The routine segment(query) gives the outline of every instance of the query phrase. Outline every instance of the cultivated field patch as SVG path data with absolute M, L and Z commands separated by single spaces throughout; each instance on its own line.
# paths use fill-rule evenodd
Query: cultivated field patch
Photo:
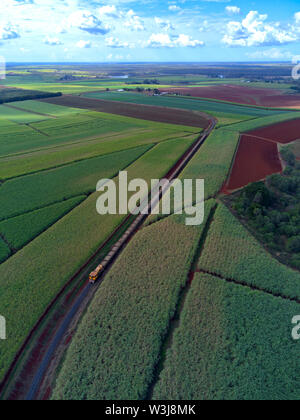
M 184 88 L 173 88 L 163 89 L 163 91 L 168 92 L 178 93 L 182 95 L 190 95 L 196 97 L 220 100 L 236 103 L 266 107 L 284 108 L 286 107 L 291 108 L 295 107 L 296 108 L 300 106 L 300 95 L 293 94 L 285 94 L 284 91 L 273 89 L 258 88 L 233 85 L 220 85 L 215 86 Z
M 256 182 L 264 179 L 268 176 L 275 173 L 280 173 L 283 169 L 279 156 L 277 144 L 266 140 L 261 139 L 251 135 L 242 135 L 240 141 L 238 149 L 232 169 L 229 179 L 223 189 L 223 193 L 229 193 L 245 186 L 253 182 Z
M 113 101 L 156 106 L 175 108 L 205 112 L 217 115 L 218 113 L 245 116 L 249 118 L 267 116 L 282 113 L 282 111 L 261 109 L 257 108 L 237 105 L 229 103 L 225 105 L 224 103 L 185 97 L 167 96 L 149 96 L 145 94 L 142 94 L 126 92 L 121 93 L 115 92 L 98 92 L 94 93 L 83 94 L 85 97 Z
M 300 299 L 300 273 L 289 268 L 283 265 L 273 258 L 235 217 L 230 212 L 222 203 L 217 209 L 214 220 L 210 228 L 203 252 L 198 263 L 199 268 L 215 275 L 219 275 L 228 279 L 231 279 L 241 283 L 259 288 L 276 295 L 280 295 L 289 298 L 295 298 Z
M 199 114 L 182 110 L 168 109 L 164 107 L 148 106 L 144 106 L 133 103 L 129 104 L 116 101 L 105 101 L 91 98 L 87 98 L 75 96 L 63 96 L 46 102 L 55 104 L 88 109 L 100 112 L 115 114 L 139 119 L 165 123 L 171 124 L 191 126 L 194 127 L 207 128 L 209 125 L 209 120 L 206 116 Z
M 19 110 L 6 105 L 0 105 L 0 119 L 4 119 L 21 124 L 26 124 L 44 120 L 51 117 L 47 116 L 40 115 L 33 113 Z
M 287 121 L 254 130 L 249 133 L 250 135 L 255 136 L 262 138 L 271 140 L 279 143 L 286 144 L 299 139 L 300 135 L 300 119 L 294 119 L 296 120 Z
M 13 217 L 77 196 L 94 192 L 98 181 L 102 178 L 111 178 L 118 174 L 119 170 L 124 169 L 150 148 L 150 146 L 142 146 L 137 148 L 108 155 L 85 160 L 59 168 L 38 173 L 6 181 L 0 188 L 0 200 L 2 204 L 0 211 L 0 221 Z
M 168 329 L 169 323 L 175 312 L 181 290 L 186 284 L 191 266 L 205 225 L 194 227 L 185 227 L 183 218 L 179 216 L 171 216 L 170 218 L 141 230 L 135 237 L 116 262 L 104 280 L 81 323 L 77 332 L 70 346 L 54 392 L 54 399 L 142 399 L 146 397 L 148 388 L 152 381 L 155 365 L 159 362 L 161 346 Z M 206 204 L 206 215 L 208 216 L 214 201 Z M 122 272 L 122 281 L 119 280 Z
M 84 200 L 87 196 L 80 196 L 72 199 L 43 208 L 39 210 L 24 214 L 20 216 L 9 219 L 0 223 L 0 233 L 7 241 L 16 252 L 40 234 L 46 230 L 52 225 Z
M 292 400 L 299 398 L 300 386 L 298 347 L 291 339 L 291 320 L 300 309 L 299 304 L 271 296 L 237 285 L 231 284 L 212 276 L 196 273 L 181 315 L 179 327 L 175 331 L 171 347 L 168 351 L 164 367 L 154 391 L 154 399 L 165 400 Z

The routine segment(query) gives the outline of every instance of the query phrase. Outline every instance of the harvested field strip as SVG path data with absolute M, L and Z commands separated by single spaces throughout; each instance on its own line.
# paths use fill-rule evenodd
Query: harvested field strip
M 148 387 L 152 380 L 154 369 L 159 360 L 161 345 L 167 333 L 170 321 L 174 315 L 181 291 L 186 285 L 189 270 L 204 227 L 185 227 L 183 219 L 178 216 L 172 216 L 166 220 L 141 230 L 134 238 L 116 262 L 98 290 L 71 343 L 54 394 L 54 399 L 142 399 L 146 396 Z M 120 282 L 120 272 L 122 272 L 122 282 Z
M 45 309 L 65 285 L 96 251 L 120 224 L 125 219 L 127 215 L 111 215 L 99 216 L 96 210 L 96 202 L 100 193 L 93 193 L 82 203 L 5 262 L 0 265 L 0 313 L 5 316 L 14 332 L 5 342 L 1 342 L 0 353 L 0 381 L 2 380 L 19 349 L 34 326 L 43 313 Z M 148 165 L 148 173 L 145 173 L 145 161 L 140 160 L 140 172 L 137 172 L 137 166 L 135 165 L 131 175 L 131 167 L 128 168 L 128 176 L 129 180 L 138 176 L 147 179 L 163 177 L 169 170 L 171 165 L 172 152 L 164 168 L 159 161 L 159 170 L 152 165 Z M 151 161 L 159 154 L 159 150 L 152 149 L 154 154 L 150 156 Z M 182 155 L 182 150 L 179 144 L 174 144 L 178 149 Z M 180 155 L 174 158 L 173 164 L 179 159 Z M 169 141 L 170 149 L 173 143 Z
M 45 102 L 54 104 L 89 109 L 102 112 L 125 116 L 133 118 L 179 125 L 183 125 L 195 127 L 207 128 L 209 125 L 209 120 L 203 115 L 196 113 L 183 110 L 168 109 L 163 107 L 149 106 L 142 106 L 142 105 L 100 100 L 81 97 L 64 96 Z
M 170 96 L 149 96 L 141 94 L 124 92 L 123 93 L 109 92 L 98 92 L 94 93 L 89 93 L 84 95 L 85 97 L 99 99 L 121 102 L 125 102 L 129 103 L 159 106 L 173 108 L 179 108 L 198 111 L 206 112 L 214 114 L 216 112 L 225 112 L 229 114 L 244 115 L 250 118 L 254 116 L 265 116 L 283 113 L 286 111 L 269 110 L 252 107 L 248 107 L 243 105 L 237 105 L 228 103 L 226 104 L 220 102 L 209 100 L 201 100 L 194 98 Z
M 14 250 L 19 250 L 36 237 L 42 233 L 82 202 L 87 196 L 80 196 L 75 198 L 29 213 L 4 221 L 0 223 L 0 235 L 5 237 Z
M 247 135 L 242 135 L 239 146 L 229 179 L 222 191 L 225 193 L 239 189 L 253 182 L 256 182 L 264 179 L 268 176 L 275 173 L 279 173 L 283 170 L 278 151 L 278 145 L 267 140 L 263 140 Z
M 213 276 L 196 273 L 190 291 L 185 302 L 179 326 L 175 332 L 172 347 L 168 350 L 165 367 L 154 390 L 154 399 L 161 400 L 289 400 L 299 399 L 300 385 L 298 347 L 290 338 L 291 319 L 299 312 L 300 305 L 228 283 Z
M 5 182 L 0 189 L 0 200 L 2 204 L 0 212 L 0 221 L 32 211 L 48 205 L 80 195 L 94 192 L 97 182 L 102 178 L 110 178 L 115 176 L 121 170 L 125 168 L 149 150 L 151 146 L 147 145 L 126 151 L 119 152 L 109 155 L 99 157 L 68 165 L 60 168 L 18 178 Z
M 300 300 L 300 273 L 289 268 L 283 265 L 273 258 L 245 228 L 240 223 L 222 203 L 218 208 L 216 212 L 214 221 L 211 226 L 203 251 L 198 264 L 199 269 L 222 276 L 224 278 L 233 279 L 241 283 L 261 289 L 271 293 L 276 296 Z
M 275 141 L 284 144 L 289 143 L 296 140 L 300 138 L 300 119 L 294 119 L 296 120 L 282 122 L 277 124 L 271 125 L 271 126 L 258 129 L 247 134 L 260 137 Z

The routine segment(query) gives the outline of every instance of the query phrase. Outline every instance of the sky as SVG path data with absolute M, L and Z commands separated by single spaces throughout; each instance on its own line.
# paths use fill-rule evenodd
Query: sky
M 8 62 L 159 62 L 288 61 L 300 59 L 300 0 L 263 0 L 258 1 L 234 0 L 109 0 L 0 0 L 0 55 Z

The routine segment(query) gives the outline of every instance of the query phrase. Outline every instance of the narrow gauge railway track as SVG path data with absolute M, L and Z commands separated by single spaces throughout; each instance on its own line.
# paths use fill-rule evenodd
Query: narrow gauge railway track
M 41 360 L 39 359 L 29 383 L 19 393 L 13 388 L 7 395 L 5 399 L 14 399 L 17 394 L 17 399 L 33 400 L 43 398 L 43 395 L 39 395 L 39 391 L 52 361 L 56 354 L 59 347 L 67 335 L 67 341 L 72 338 L 69 336 L 70 327 L 73 322 L 73 329 L 74 331 L 80 319 L 78 312 L 82 313 L 86 308 L 100 285 L 104 276 L 116 258 L 131 239 L 148 216 L 148 214 L 140 214 L 134 218 L 130 214 L 111 236 L 110 240 L 119 233 L 119 238 L 102 261 L 103 271 L 99 280 L 95 285 L 86 282 L 79 290 L 72 289 L 72 293 L 76 290 L 75 296 L 63 315 L 57 327 L 47 339 L 46 348 L 43 353 Z M 170 181 L 176 179 L 200 148 L 207 138 L 215 128 L 217 122 L 214 118 L 210 118 L 210 124 L 180 159 L 166 175 L 164 178 Z M 44 321 L 51 309 L 57 304 L 60 293 L 47 310 L 34 329 L 15 360 L 10 370 L 10 374 L 5 380 L 1 387 L 3 393 L 8 386 L 15 369 L 19 363 L 28 346 L 34 334 L 33 333 L 38 327 L 42 330 L 38 336 L 39 340 L 43 335 L 43 328 L 47 331 L 47 323 L 43 326 Z M 148 197 L 145 201 L 145 205 L 150 209 L 155 207 L 170 186 L 167 182 L 158 193 L 154 194 L 150 201 Z M 90 266 L 89 263 L 96 257 L 96 253 L 81 270 L 77 273 L 78 277 L 87 276 L 87 270 Z M 32 373 L 32 366 L 35 362 L 33 355 L 26 357 L 25 364 L 28 364 Z M 15 381 L 16 387 L 20 386 L 20 379 Z M 97 252 L 97 255 L 103 248 L 103 244 Z M 64 352 L 58 356 L 61 360 Z M 127 229 L 121 236 L 122 229 Z M 22 370 L 22 372 L 26 371 L 26 365 Z M 39 350 L 35 346 L 35 351 Z M 108 239 L 105 244 L 109 243 Z

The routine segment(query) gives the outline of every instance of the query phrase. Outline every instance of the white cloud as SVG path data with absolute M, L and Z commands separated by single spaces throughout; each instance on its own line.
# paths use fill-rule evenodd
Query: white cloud
M 111 48 L 132 48 L 133 46 L 127 42 L 124 42 L 120 40 L 117 38 L 111 37 L 109 37 L 105 39 L 106 46 L 110 47 Z
M 52 46 L 56 46 L 64 44 L 57 38 L 47 37 L 46 38 L 44 41 L 45 44 Z
M 154 20 L 157 26 L 158 26 L 162 29 L 167 31 L 175 29 L 170 20 L 166 20 L 156 17 L 155 16 Z
M 297 24 L 299 24 L 300 22 L 300 12 L 296 12 L 298 13 L 295 13 L 294 17 Z
M 226 12 L 231 15 L 237 15 L 241 13 L 241 9 L 239 7 L 235 6 L 227 6 L 226 8 Z
M 256 11 L 250 11 L 246 17 L 242 22 L 234 21 L 228 23 L 227 28 L 227 32 L 223 38 L 223 42 L 229 46 L 251 47 L 254 46 L 272 46 L 286 44 L 298 40 L 293 31 L 288 31 L 285 29 L 281 28 L 279 23 L 268 24 L 266 21 L 269 15 L 261 15 Z
M 68 23 L 70 27 L 75 27 L 81 30 L 89 33 L 94 35 L 105 34 L 109 32 L 109 28 L 102 23 L 98 18 L 89 11 L 85 10 L 86 11 L 77 11 L 73 13 L 69 16 Z
M 0 25 L 0 40 L 8 40 L 13 39 L 20 38 L 20 35 L 18 30 L 15 26 L 8 23 L 8 24 Z
M 92 44 L 92 43 L 93 42 L 89 41 L 80 40 L 80 41 L 76 43 L 76 47 L 79 48 L 84 49 L 91 48 Z
M 146 46 L 153 48 L 161 48 L 165 47 L 169 48 L 182 47 L 189 47 L 193 48 L 200 47 L 204 46 L 204 41 L 194 40 L 187 35 L 181 34 L 179 36 L 171 38 L 168 34 L 164 33 L 159 33 L 157 34 L 152 34 L 149 39 Z
M 129 10 L 128 12 L 122 15 L 122 16 L 124 20 L 124 25 L 125 27 L 135 31 L 143 31 L 146 29 L 143 20 L 138 16 L 137 16 L 133 10 Z
M 102 18 L 108 17 L 112 18 L 116 18 L 120 17 L 120 13 L 117 10 L 116 6 L 114 5 L 111 6 L 107 5 L 98 9 L 99 15 Z
M 170 5 L 169 8 L 169 10 L 173 12 L 177 12 L 181 11 L 181 8 L 179 6 L 175 5 Z

